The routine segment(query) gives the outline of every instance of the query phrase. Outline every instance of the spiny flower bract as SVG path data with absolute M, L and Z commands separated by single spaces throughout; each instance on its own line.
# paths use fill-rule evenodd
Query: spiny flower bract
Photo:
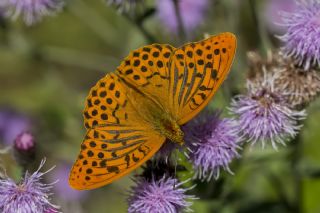
M 153 178 L 150 180 L 148 180 L 143 177 L 139 177 L 136 180 L 136 186 L 133 187 L 131 191 L 131 195 L 128 201 L 129 205 L 128 212 L 131 213 L 177 213 L 183 211 L 190 211 L 190 207 L 192 204 L 191 200 L 196 198 L 192 195 L 188 195 L 185 193 L 189 190 L 182 187 L 183 182 L 179 182 L 177 179 L 169 177 L 164 176 L 160 179 Z
M 302 1 L 297 1 L 298 7 L 293 13 L 282 12 L 283 24 L 287 30 L 285 34 L 279 37 L 284 43 L 283 51 L 287 56 L 291 57 L 295 60 L 296 64 L 302 67 L 307 70 L 311 67 L 320 67 L 320 0 L 310 0 L 304 1 L 300 0 Z
M 281 91 L 285 96 L 286 101 L 294 107 L 297 108 L 301 108 L 305 107 L 313 101 L 320 93 L 320 73 L 318 70 L 310 68 L 306 73 L 303 68 L 295 66 L 295 64 L 292 59 L 279 54 L 272 54 L 272 66 L 269 71 L 277 74 L 277 77 L 274 82 L 274 86 L 276 90 Z
M 268 60 L 263 60 L 261 56 L 256 52 L 248 52 L 247 56 L 249 65 L 249 73 L 248 77 L 251 83 L 251 84 L 259 86 L 259 84 L 263 84 L 264 78 L 263 76 L 265 71 L 269 75 L 273 75 L 274 79 L 274 88 L 273 88 L 276 93 L 281 93 L 286 102 L 291 105 L 292 108 L 300 109 L 305 107 L 313 101 L 320 93 L 320 72 L 315 69 L 310 69 L 307 73 L 301 67 L 297 67 L 292 59 L 292 58 L 284 56 L 281 52 L 277 51 L 271 52 L 271 50 L 268 54 Z
M 39 169 L 30 175 L 27 171 L 21 182 L 17 184 L 10 178 L 0 179 L 0 211 L 3 213 L 17 213 L 15 212 L 24 213 L 32 213 L 36 212 L 43 213 L 51 209 L 57 209 L 58 207 L 52 204 L 49 197 L 51 194 L 50 192 L 52 188 L 54 183 L 46 184 L 41 182 L 43 175 L 47 173 L 52 170 L 44 172 L 40 172 L 40 170 L 43 166 L 46 160 L 43 160 L 40 165 Z
M 234 158 L 239 157 L 237 150 L 239 147 L 239 139 L 235 121 L 228 118 L 220 119 L 220 112 L 205 112 L 189 123 L 184 128 L 186 143 L 189 151 L 188 156 L 195 169 L 195 177 L 204 180 L 209 180 L 213 177 L 218 178 L 220 171 L 220 167 L 230 172 L 229 165 Z

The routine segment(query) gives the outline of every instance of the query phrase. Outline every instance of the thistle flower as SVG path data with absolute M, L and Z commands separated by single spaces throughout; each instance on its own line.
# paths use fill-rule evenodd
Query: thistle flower
M 15 140 L 14 145 L 17 150 L 26 151 L 33 149 L 35 147 L 35 143 L 33 135 L 27 132 L 21 132 L 23 133 L 19 134 Z
M 248 52 L 249 72 L 249 80 L 256 85 L 262 84 L 264 77 L 264 71 L 270 75 L 274 75 L 274 90 L 278 93 L 282 94 L 286 102 L 294 108 L 302 108 L 306 106 L 316 98 L 320 93 L 320 72 L 314 69 L 310 69 L 307 73 L 301 68 L 296 66 L 293 60 L 284 56 L 281 52 L 276 51 L 274 52 L 269 52 L 267 60 L 263 60 L 260 55 L 254 52 Z
M 41 21 L 44 16 L 49 16 L 54 15 L 61 10 L 64 5 L 64 1 L 62 0 L 2 0 L 6 2 L 5 3 L 7 10 L 7 15 L 12 17 L 14 19 L 21 15 L 24 21 L 27 25 L 31 25 L 40 21 Z
M 208 5 L 208 0 L 196 0 L 198 1 L 190 0 L 178 0 L 177 2 L 183 25 L 186 31 L 190 33 L 193 30 L 200 25 L 203 20 L 206 9 Z M 171 32 L 176 33 L 178 32 L 179 26 L 178 19 L 173 0 L 157 0 L 157 8 L 158 16 L 160 20 Z
M 260 83 L 256 82 L 248 81 L 247 90 L 248 88 L 248 94 L 236 96 L 232 101 L 230 109 L 231 113 L 238 118 L 238 126 L 241 136 L 246 138 L 246 139 L 253 144 L 261 140 L 263 148 L 265 143 L 270 141 L 274 149 L 277 149 L 276 143 L 284 144 L 284 141 L 295 136 L 301 127 L 298 121 L 305 118 L 306 114 L 304 110 L 301 111 L 292 109 L 290 105 L 285 100 L 283 94 L 276 91 L 274 86 L 274 82 L 277 77 L 274 73 L 264 73 L 263 79 Z
M 133 187 L 131 191 L 131 195 L 128 201 L 129 205 L 128 212 L 131 213 L 147 213 L 151 212 L 158 213 L 175 213 L 183 211 L 191 211 L 190 207 L 192 204 L 191 200 L 195 199 L 195 196 L 185 194 L 190 189 L 186 189 L 181 186 L 186 182 L 180 182 L 174 178 L 164 176 L 158 180 L 153 179 L 151 180 L 147 180 L 143 177 L 139 177 L 136 181 L 136 186 Z
M 27 171 L 21 183 L 17 184 L 10 178 L 0 179 L 0 211 L 4 213 L 10 213 L 17 212 L 21 213 L 44 212 L 48 211 L 51 209 L 58 209 L 58 207 L 50 203 L 49 195 L 50 197 L 50 191 L 54 183 L 47 184 L 41 183 L 42 176 L 52 170 L 52 169 L 45 172 L 40 172 L 40 170 L 43 166 L 46 160 L 43 160 L 40 165 L 37 171 L 30 175 Z
M 283 12 L 282 14 L 283 20 L 283 24 L 287 30 L 285 34 L 279 37 L 284 43 L 284 46 L 282 50 L 288 57 L 292 57 L 294 61 L 297 65 L 302 67 L 306 70 L 309 70 L 310 67 L 319 67 L 320 63 L 320 0 L 310 0 L 304 1 L 300 1 L 296 1 L 298 5 L 297 10 L 291 13 Z
M 189 123 L 184 128 L 186 143 L 190 151 L 189 158 L 192 163 L 195 170 L 195 177 L 204 180 L 209 180 L 213 177 L 218 178 L 221 168 L 231 173 L 232 173 L 229 167 L 230 162 L 235 158 L 240 156 L 237 151 L 239 139 L 234 120 L 226 118 L 220 120 L 220 113 L 216 112 L 212 113 L 205 112 Z
M 301 108 L 306 106 L 316 98 L 320 93 L 320 72 L 314 69 L 310 68 L 308 72 L 306 72 L 301 68 L 297 67 L 293 61 L 289 58 L 285 58 L 280 56 L 279 57 L 275 56 L 274 60 L 277 60 L 278 66 L 274 67 L 274 72 L 278 72 L 278 76 L 275 80 L 274 84 L 278 91 L 282 91 L 285 95 L 286 101 L 294 107 L 297 108 Z
M 23 133 L 19 134 L 15 140 L 14 145 L 14 155 L 16 160 L 19 164 L 21 167 L 26 169 L 30 163 L 34 161 L 35 157 L 35 143 L 33 135 L 27 132 L 21 132 Z

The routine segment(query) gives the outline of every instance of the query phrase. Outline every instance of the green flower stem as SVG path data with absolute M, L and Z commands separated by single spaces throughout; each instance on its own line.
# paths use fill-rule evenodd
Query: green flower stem
M 303 154 L 303 149 L 302 132 L 300 131 L 299 133 L 291 143 L 292 152 L 291 153 L 291 169 L 293 177 L 294 184 L 294 188 L 295 196 L 294 201 L 292 205 L 292 209 L 291 209 L 293 213 L 302 213 L 303 211 L 303 185 L 302 176 L 300 172 L 299 164 L 302 156 Z

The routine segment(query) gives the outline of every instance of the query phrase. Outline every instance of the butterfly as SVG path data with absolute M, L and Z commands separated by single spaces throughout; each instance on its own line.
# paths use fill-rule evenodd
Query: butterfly
M 164 44 L 156 44 L 148 45 L 133 51 L 125 58 L 117 69 L 99 80 L 89 93 L 84 111 L 84 122 L 87 131 L 79 155 L 70 172 L 69 183 L 72 188 L 81 190 L 86 189 L 92 189 L 106 185 L 118 179 L 136 169 L 153 156 L 161 147 L 167 139 L 182 146 L 184 134 L 180 127 L 194 117 L 207 105 L 226 77 L 229 71 L 235 55 L 236 45 L 236 37 L 231 33 L 225 32 L 198 42 L 186 44 L 179 48 Z

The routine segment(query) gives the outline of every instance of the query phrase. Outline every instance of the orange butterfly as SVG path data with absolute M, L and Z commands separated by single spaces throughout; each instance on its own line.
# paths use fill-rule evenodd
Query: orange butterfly
M 166 138 L 175 143 L 182 145 L 184 135 L 180 127 L 200 112 L 209 102 L 227 75 L 229 71 L 234 58 L 236 46 L 236 37 L 230 33 L 223 33 L 198 42 L 187 44 L 179 48 L 175 48 L 169 45 L 159 44 L 148 45 L 134 51 L 122 62 L 115 72 L 108 74 L 97 82 L 88 95 L 84 115 L 85 125 L 87 132 L 81 147 L 80 153 L 70 173 L 69 182 L 74 189 L 93 189 L 110 183 L 131 172 L 153 156 L 164 143 Z

